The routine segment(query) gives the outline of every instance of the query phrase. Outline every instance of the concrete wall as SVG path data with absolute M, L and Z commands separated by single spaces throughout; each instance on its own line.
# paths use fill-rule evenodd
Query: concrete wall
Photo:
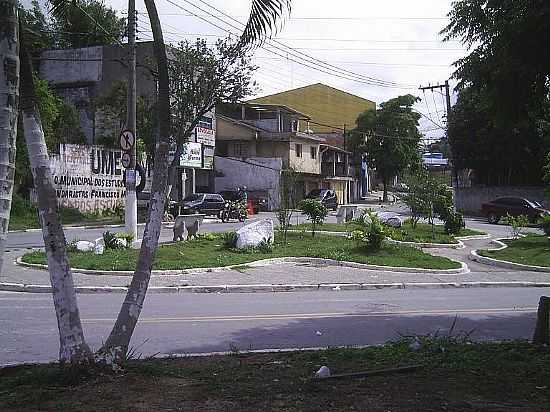
M 279 205 L 279 188 L 280 176 L 282 168 L 282 160 L 279 158 L 248 158 L 244 160 L 240 159 L 215 156 L 215 168 L 216 172 L 215 183 L 215 191 L 232 190 L 239 186 L 246 185 L 249 192 L 266 192 L 268 199 L 268 205 L 270 210 L 278 209 Z
M 467 213 L 476 214 L 480 213 L 482 203 L 490 201 L 500 197 L 521 197 L 537 201 L 550 208 L 550 199 L 544 199 L 544 187 L 469 187 L 467 188 L 458 188 L 455 201 L 457 209 L 463 210 Z
M 290 145 L 290 155 L 289 157 L 290 165 L 295 171 L 300 172 L 320 175 L 321 171 L 321 165 L 319 148 L 320 146 L 318 142 L 314 142 L 306 139 L 292 138 Z M 302 144 L 302 156 L 297 158 L 296 152 L 296 144 Z M 316 156 L 314 160 L 311 156 L 311 150 L 312 146 L 316 151 Z

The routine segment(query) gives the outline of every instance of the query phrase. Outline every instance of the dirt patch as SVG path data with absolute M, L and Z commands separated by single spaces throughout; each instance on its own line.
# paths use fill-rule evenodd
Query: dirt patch
M 423 342 L 420 351 L 410 351 L 407 341 L 376 348 L 329 350 L 314 352 L 220 356 L 201 358 L 171 359 L 130 362 L 123 373 L 116 375 L 101 375 L 74 382 L 63 381 L 63 375 L 55 365 L 19 368 L 0 372 L 0 411 L 42 410 L 117 411 L 295 411 L 408 411 L 547 411 L 550 403 L 550 352 L 549 348 L 537 348 L 527 343 L 483 344 L 478 345 Z M 335 374 L 415 364 L 419 363 L 425 367 L 412 373 L 335 381 L 313 381 L 312 376 L 321 365 L 328 365 Z

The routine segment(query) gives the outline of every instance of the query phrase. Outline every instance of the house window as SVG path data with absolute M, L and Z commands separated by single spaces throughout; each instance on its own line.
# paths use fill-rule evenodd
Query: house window
M 302 144 L 295 144 L 295 151 L 296 157 L 301 158 L 302 156 Z
M 316 159 L 317 157 L 317 148 L 315 146 L 311 146 L 313 147 L 310 147 L 310 151 L 311 159 Z

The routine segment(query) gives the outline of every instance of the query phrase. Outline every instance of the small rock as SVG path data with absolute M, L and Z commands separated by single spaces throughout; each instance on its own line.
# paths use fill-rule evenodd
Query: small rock
M 317 336 L 321 336 L 322 334 L 322 332 L 317 330 L 316 332 L 315 332 Z
M 93 242 L 85 241 L 79 241 L 75 243 L 75 245 L 76 249 L 81 252 L 89 252 L 94 250 L 95 245 Z
M 327 366 L 323 366 L 315 373 L 315 377 L 318 378 L 326 378 L 331 376 L 331 374 L 330 370 Z

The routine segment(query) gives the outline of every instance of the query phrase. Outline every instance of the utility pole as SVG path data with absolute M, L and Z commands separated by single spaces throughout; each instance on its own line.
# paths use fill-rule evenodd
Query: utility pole
M 419 90 L 426 91 L 424 90 L 429 90 L 433 92 L 435 90 L 445 90 L 446 110 L 446 118 L 447 128 L 446 132 L 447 138 L 447 142 L 449 142 L 448 135 L 448 130 L 449 118 L 451 110 L 450 87 L 447 79 L 444 84 L 430 85 L 423 87 L 419 87 Z M 454 164 L 452 153 L 452 148 L 451 151 L 451 159 L 449 159 L 451 162 L 451 168 L 452 178 L 451 178 L 453 190 L 453 202 L 456 207 L 456 196 L 458 185 L 458 176 L 457 171 Z
M 135 173 L 136 165 L 136 144 L 137 140 L 136 135 L 136 46 L 135 42 L 136 36 L 136 19 L 135 0 L 128 0 L 128 65 L 129 69 L 127 95 L 127 116 L 126 129 L 134 134 L 134 143 L 129 152 L 130 156 L 130 163 L 126 173 L 125 229 L 128 234 L 132 234 L 137 240 L 137 210 L 136 177 Z

